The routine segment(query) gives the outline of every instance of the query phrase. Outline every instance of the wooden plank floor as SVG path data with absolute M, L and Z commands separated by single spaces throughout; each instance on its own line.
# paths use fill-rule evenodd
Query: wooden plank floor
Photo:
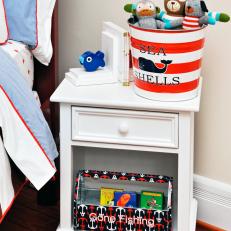
M 55 206 L 48 207 L 38 206 L 37 201 L 36 192 L 29 187 L 25 187 L 23 191 L 16 200 L 16 201 L 9 213 L 3 222 L 0 226 L 0 231 L 55 231 L 58 226 L 59 222 L 59 205 Z M 210 229 L 206 229 L 198 227 L 196 231 L 210 231 Z
M 16 200 L 15 203 L 5 218 L 3 222 L 0 226 L 0 231 L 55 231 L 58 226 L 59 222 L 59 206 L 53 206 L 49 207 L 37 206 L 37 196 L 36 191 L 27 186 L 23 190 L 23 191 Z

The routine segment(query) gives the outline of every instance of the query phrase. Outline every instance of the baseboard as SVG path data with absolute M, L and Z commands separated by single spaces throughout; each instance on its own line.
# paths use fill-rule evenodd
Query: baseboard
M 212 231 L 226 231 L 223 229 L 221 229 L 212 225 L 206 223 L 202 221 L 200 221 L 198 219 L 197 224 L 197 229 L 201 230 L 201 229 L 205 231 L 205 230 L 209 231 L 207 230 Z
M 194 175 L 194 196 L 198 201 L 198 212 L 197 219 L 213 226 L 218 227 L 225 230 L 231 230 L 231 222 L 230 218 L 231 214 L 231 185 L 226 184 L 204 177 L 198 175 Z

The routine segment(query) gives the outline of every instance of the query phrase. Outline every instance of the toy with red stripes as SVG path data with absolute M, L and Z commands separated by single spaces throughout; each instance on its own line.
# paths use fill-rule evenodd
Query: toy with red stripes
M 171 23 L 170 27 L 172 28 L 176 28 L 182 25 L 183 29 L 198 29 L 202 27 L 204 25 L 215 25 L 217 21 L 223 22 L 227 22 L 231 19 L 230 18 L 227 14 L 223 13 L 209 12 L 209 11 L 204 0 L 187 0 L 185 4 L 185 16 L 183 20 L 179 19 L 172 22 Z
M 160 8 L 156 6 L 157 12 L 156 18 L 164 22 L 157 28 L 166 29 L 197 29 L 205 25 L 214 25 L 218 22 L 230 22 L 230 16 L 225 13 L 215 12 L 209 11 L 204 0 L 164 0 L 165 11 L 160 10 Z M 129 23 L 136 25 L 138 20 L 137 13 L 137 4 L 133 3 L 134 4 L 127 4 L 123 7 L 125 11 L 133 14 L 131 18 L 129 19 Z M 143 28 L 146 27 L 139 25 Z

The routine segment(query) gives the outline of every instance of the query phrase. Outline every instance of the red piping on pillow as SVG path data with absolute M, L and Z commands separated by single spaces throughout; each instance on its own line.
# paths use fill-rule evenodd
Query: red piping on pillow
M 7 20 L 5 7 L 4 0 L 2 0 L 2 1 L 4 12 L 5 21 L 7 30 L 7 40 L 6 38 L 5 42 L 1 43 L 0 44 L 1 45 L 5 44 L 7 42 L 9 38 L 9 34 L 8 21 Z

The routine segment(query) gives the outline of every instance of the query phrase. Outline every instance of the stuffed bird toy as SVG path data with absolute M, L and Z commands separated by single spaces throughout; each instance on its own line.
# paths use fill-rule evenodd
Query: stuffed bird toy
M 165 24 L 164 28 L 166 29 L 170 29 L 172 27 L 171 25 L 171 21 L 174 21 L 178 19 L 182 19 L 181 23 L 182 22 L 185 15 L 184 13 L 185 5 L 186 0 L 164 0 L 165 10 L 166 11 L 162 11 L 159 7 L 156 7 L 156 19 L 163 21 Z M 138 22 L 137 14 L 136 12 L 137 4 L 127 4 L 124 6 L 124 10 L 127 12 L 132 14 L 128 21 L 129 23 L 134 24 Z M 177 23 L 179 23 L 178 20 Z
M 165 23 L 159 20 L 157 20 L 157 16 L 160 11 L 161 10 L 157 7 L 155 5 L 152 0 L 142 0 L 135 4 L 129 4 L 125 5 L 124 10 L 127 12 L 132 13 L 132 17 L 128 20 L 130 22 L 128 23 L 134 24 L 142 28 L 149 29 L 157 29 L 159 28 L 164 29 L 165 27 Z
M 147 18 L 149 18 L 151 22 L 154 19 L 158 18 L 158 14 L 160 13 L 160 8 L 156 6 L 155 5 L 152 0 L 144 0 L 140 1 L 136 4 L 127 4 L 124 6 L 124 10 L 128 13 L 131 13 L 132 15 L 128 20 L 129 23 L 132 24 L 137 24 L 142 17 L 142 22 L 145 17 L 146 19 L 144 20 L 148 21 Z M 158 26 L 164 26 L 164 23 L 163 25 L 159 22 L 154 22 L 154 28 L 152 25 L 151 28 L 145 28 L 148 29 L 156 29 Z M 155 26 L 156 24 L 157 23 L 157 27 Z M 138 24 L 138 25 L 142 27 L 142 26 Z M 144 14 L 148 13 L 147 14 L 147 15 Z M 151 14 L 152 16 L 149 15 Z M 146 10 L 145 8 L 146 6 Z

